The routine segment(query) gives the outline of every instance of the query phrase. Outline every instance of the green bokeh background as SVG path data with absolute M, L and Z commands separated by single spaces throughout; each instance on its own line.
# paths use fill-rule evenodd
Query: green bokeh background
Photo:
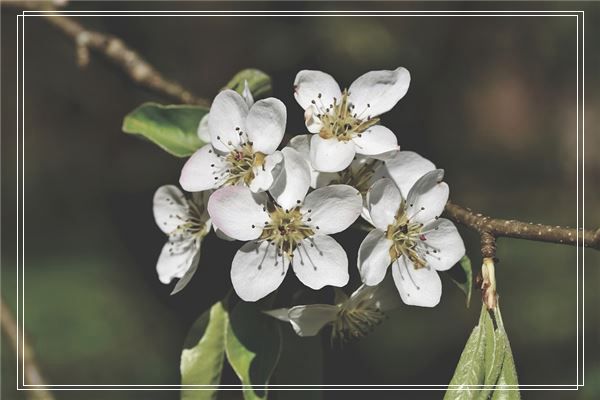
M 396 133 L 403 149 L 417 151 L 445 170 L 453 201 L 495 216 L 570 226 L 576 225 L 576 17 L 95 17 L 77 17 L 88 27 L 119 36 L 165 74 L 201 96 L 212 97 L 241 68 L 258 67 L 273 76 L 274 94 L 288 106 L 288 132 L 304 133 L 302 110 L 293 99 L 292 82 L 298 69 L 320 69 L 333 74 L 343 86 L 367 70 L 407 67 L 413 76 L 409 92 L 382 121 Z M 25 24 L 25 85 L 24 94 L 25 326 L 47 379 L 51 384 L 179 384 L 179 348 L 192 321 L 229 290 L 229 263 L 239 243 L 223 243 L 212 235 L 205 241 L 200 270 L 188 288 L 175 297 L 157 279 L 154 266 L 165 237 L 154 225 L 151 209 L 152 194 L 159 185 L 176 182 L 184 160 L 171 157 L 153 145 L 120 132 L 123 116 L 144 101 L 172 101 L 138 87 L 106 60 L 93 53 L 87 69 L 76 67 L 74 44 L 40 18 L 28 17 Z M 576 248 L 508 239 L 498 241 L 497 277 L 504 317 L 522 384 L 576 384 Z M 471 309 L 465 309 L 463 294 L 446 278 L 441 305 L 433 309 L 402 307 L 364 341 L 324 352 L 324 384 L 447 384 L 479 312 L 479 297 L 475 291 Z M 16 83 L 16 19 L 14 10 L 2 10 L 2 295 L 12 308 L 16 307 Z M 523 392 L 525 399 L 592 399 L 600 397 L 599 254 L 586 249 L 585 302 L 585 389 L 575 392 Z M 586 43 L 586 105 L 585 192 L 586 227 L 600 226 L 598 145 L 600 51 L 592 39 Z M 363 6 L 369 9 L 528 9 L 586 9 L 586 38 L 599 37 L 598 8 L 593 3 L 449 4 L 380 3 Z M 235 4 L 168 3 L 86 3 L 73 3 L 67 8 L 92 10 L 236 8 Z M 62 392 L 56 392 L 57 399 L 177 399 L 178 392 Z M 16 360 L 8 342 L 2 337 L 2 399 L 24 399 L 23 393 L 14 390 Z M 376 398 L 442 398 L 442 392 L 380 392 Z M 362 237 L 341 236 L 351 259 L 352 286 L 356 287 L 355 254 Z M 461 229 L 474 265 L 480 264 L 477 235 Z M 289 4 L 290 9 L 343 8 L 344 4 L 325 5 Z M 325 398 L 363 397 L 360 393 L 326 392 Z M 238 383 L 229 369 L 223 378 L 229 383 Z M 242 398 L 238 392 L 223 392 L 223 398 Z M 273 5 L 242 5 L 262 10 Z M 289 392 L 279 392 L 277 398 L 286 399 Z M 301 369 L 291 374 L 301 379 Z

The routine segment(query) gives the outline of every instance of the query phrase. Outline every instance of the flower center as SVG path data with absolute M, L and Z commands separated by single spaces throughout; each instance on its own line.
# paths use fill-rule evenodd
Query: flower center
M 171 234 L 172 235 L 187 235 L 194 236 L 198 238 L 202 238 L 207 234 L 205 221 L 203 221 L 202 216 L 203 213 L 199 206 L 193 201 L 189 201 L 188 204 L 189 209 L 186 217 L 183 217 L 178 214 L 169 216 L 171 217 L 179 219 L 181 222 Z
M 366 195 L 371 185 L 371 180 L 377 169 L 382 162 L 378 160 L 373 159 L 366 161 L 357 169 L 353 169 L 351 166 L 338 173 L 339 177 L 335 182 L 336 183 L 349 185 L 357 189 L 362 195 Z
M 359 339 L 369 334 L 373 328 L 382 322 L 387 316 L 376 306 L 374 302 L 367 299 L 365 299 L 357 304 L 352 304 L 352 307 L 347 307 L 342 303 L 337 318 L 333 323 L 332 336 L 332 340 L 338 340 L 342 342 L 346 341 Z
M 399 257 L 403 255 L 409 259 L 414 265 L 416 269 L 423 268 L 427 266 L 425 258 L 425 254 L 430 254 L 427 246 L 420 245 L 426 241 L 426 238 L 422 231 L 423 225 L 422 223 L 411 222 L 408 217 L 405 205 L 403 203 L 393 224 L 389 225 L 386 234 L 386 238 L 394 242 L 389 251 L 392 262 L 396 261 Z
M 255 177 L 254 167 L 260 167 L 264 166 L 265 156 L 263 153 L 253 151 L 252 144 L 251 142 L 245 142 L 238 148 L 233 149 L 225 156 L 225 160 L 227 167 L 227 173 L 224 181 L 224 185 L 235 185 L 239 183 L 244 183 L 245 185 L 249 185 Z
M 296 207 L 290 210 L 285 210 L 275 204 L 274 208 L 270 213 L 270 222 L 266 222 L 260 239 L 266 240 L 276 246 L 279 251 L 280 255 L 286 254 L 291 259 L 293 251 L 299 246 L 301 241 L 314 235 L 314 231 L 305 221 L 299 207 Z
M 323 139 L 336 138 L 340 141 L 348 141 L 356 136 L 360 137 L 365 130 L 379 122 L 379 118 L 373 118 L 369 115 L 366 115 L 371 105 L 368 104 L 366 109 L 358 113 L 355 109 L 355 106 L 349 102 L 349 92 L 345 89 L 340 100 L 333 98 L 333 104 L 326 105 L 321 102 L 321 94 L 319 93 L 316 100 L 312 100 L 312 104 L 316 107 L 319 113 L 317 116 L 322 122 L 322 126 L 319 134 Z

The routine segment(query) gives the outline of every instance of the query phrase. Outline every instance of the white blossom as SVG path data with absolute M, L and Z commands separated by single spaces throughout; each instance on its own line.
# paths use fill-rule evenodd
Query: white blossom
M 296 275 L 302 283 L 315 290 L 328 285 L 341 287 L 348 282 L 348 263 L 345 251 L 330 235 L 344 230 L 356 220 L 360 213 L 362 205 L 358 191 L 346 185 L 333 185 L 315 190 L 307 195 L 309 184 L 309 173 L 303 160 L 295 150 L 287 148 L 282 151 L 287 154 L 284 167 L 296 172 L 287 174 L 286 182 L 280 185 L 276 182 L 270 192 L 273 201 L 264 192 L 254 193 L 244 186 L 228 186 L 213 192 L 208 203 L 208 210 L 214 225 L 229 237 L 247 242 L 236 254 L 232 262 L 231 277 L 235 291 L 244 301 L 256 301 L 277 289 L 285 277 L 290 263 Z
M 197 134 L 204 140 L 210 139 L 210 143 L 203 146 L 188 159 L 181 172 L 180 183 L 185 190 L 192 192 L 215 189 L 225 185 L 245 185 L 255 192 L 269 190 L 277 174 L 277 167 L 284 157 L 277 149 L 284 135 L 286 122 L 286 108 L 279 99 L 269 98 L 253 102 L 250 92 L 246 89 L 244 97 L 232 90 L 224 90 L 214 99 L 208 116 L 201 120 Z
M 443 170 L 439 169 L 427 173 L 417 180 L 405 197 L 391 179 L 380 179 L 368 190 L 367 201 L 370 216 L 375 227 L 366 237 L 361 244 L 358 255 L 358 267 L 363 282 L 368 285 L 377 285 L 385 276 L 388 266 L 392 265 L 392 275 L 404 304 L 432 307 L 438 304 L 441 296 L 441 281 L 437 272 L 450 269 L 465 253 L 464 243 L 455 226 L 451 221 L 439 217 L 444 209 L 449 193 L 448 185 L 443 181 Z
M 375 181 L 382 178 L 389 178 L 393 180 L 405 197 L 415 181 L 426 173 L 435 169 L 435 165 L 427 159 L 414 152 L 397 150 L 382 154 L 376 158 L 360 155 L 356 155 L 348 167 L 338 172 L 320 172 L 311 167 L 311 187 L 316 188 L 325 186 L 329 184 L 347 184 L 357 189 L 363 197 L 363 210 L 361 215 L 367 222 L 371 223 L 366 202 L 366 194 Z M 310 152 L 310 135 L 297 135 L 290 140 L 289 146 L 297 150 L 310 166 L 309 156 Z
M 389 277 L 377 286 L 362 285 L 348 297 L 340 290 L 336 288 L 336 295 L 335 304 L 322 304 L 300 305 L 289 308 L 282 308 L 264 312 L 273 317 L 291 324 L 295 332 L 300 336 L 316 336 L 325 325 L 332 325 L 332 338 L 338 338 L 342 340 L 355 339 L 365 336 L 377 325 L 385 319 L 387 311 L 397 308 L 401 303 L 397 292 L 391 279 Z
M 308 131 L 314 134 L 311 139 L 310 154 L 311 165 L 317 170 L 324 172 L 338 172 L 349 166 L 356 153 L 371 156 L 382 154 L 399 149 L 395 134 L 387 128 L 379 124 L 378 116 L 390 110 L 407 92 L 410 81 L 410 73 L 401 67 L 394 70 L 371 71 L 361 76 L 352 83 L 348 90 L 341 91 L 339 85 L 330 75 L 320 71 L 303 70 L 297 74 L 294 85 L 296 100 L 305 111 L 305 121 Z
M 157 271 L 160 281 L 165 284 L 169 284 L 174 278 L 180 278 L 172 293 L 176 293 L 185 287 L 196 271 L 199 262 L 201 242 L 211 229 L 211 222 L 206 208 L 209 192 L 201 192 L 193 193 L 191 199 L 187 199 L 183 193 L 174 185 L 166 185 L 160 187 L 155 193 L 153 201 L 153 210 L 156 223 L 162 231 L 168 235 L 168 241 L 163 247 L 157 263 Z

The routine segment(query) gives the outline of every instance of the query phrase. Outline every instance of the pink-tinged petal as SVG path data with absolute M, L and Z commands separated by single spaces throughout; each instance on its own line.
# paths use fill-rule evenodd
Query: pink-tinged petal
M 196 192 L 208 190 L 216 188 L 220 186 L 222 181 L 221 175 L 226 168 L 225 163 L 222 158 L 218 156 L 214 148 L 209 143 L 196 151 L 186 162 L 182 169 L 179 182 L 183 189 L 190 192 Z
M 257 239 L 261 235 L 264 224 L 269 218 L 266 208 L 267 197 L 264 192 L 258 193 L 252 193 L 249 188 L 242 186 L 228 186 L 215 191 L 211 196 L 208 202 L 208 211 L 211 217 L 213 225 L 219 229 L 228 236 L 235 239 L 244 241 Z

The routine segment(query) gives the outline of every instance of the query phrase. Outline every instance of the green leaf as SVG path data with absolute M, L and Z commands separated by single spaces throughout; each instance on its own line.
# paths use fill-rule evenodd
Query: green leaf
M 503 322 L 499 307 L 497 307 L 496 318 L 498 325 L 498 329 L 501 333 L 504 344 L 505 353 L 504 358 L 504 362 L 497 383 L 497 385 L 492 396 L 492 400 L 520 400 L 520 393 L 518 389 L 518 379 L 513 356 L 509 340 L 504 328 Z M 510 388 L 502 388 L 503 385 L 515 386 Z
M 480 322 L 473 330 L 466 344 L 461 356 L 453 377 L 449 385 L 454 387 L 449 387 L 443 400 L 459 400 L 474 399 L 480 389 L 468 385 L 480 385 L 484 382 L 485 376 L 485 365 L 484 361 L 485 351 L 485 330 L 481 323 L 485 317 L 486 311 L 484 306 L 480 315 Z
M 501 400 L 520 400 L 520 395 L 518 389 L 518 383 L 514 361 L 498 305 L 493 315 L 482 305 L 479 323 L 474 329 L 463 351 L 450 385 L 456 385 L 456 387 L 449 387 L 444 398 L 446 400 L 466 399 L 488 400 L 489 398 Z M 517 386 L 509 389 L 501 387 L 501 385 L 510 385 Z
M 278 362 L 281 350 L 281 332 L 276 320 L 262 313 L 254 303 L 238 302 L 230 314 L 230 321 L 226 336 L 226 354 L 229 362 L 243 384 L 249 386 L 244 388 L 243 392 L 245 400 L 266 399 L 268 391 L 264 387 L 268 382 Z
M 213 390 L 181 390 L 181 400 L 216 400 L 218 386 L 220 382 L 225 350 L 225 339 L 228 322 L 228 315 L 220 302 L 213 305 L 210 310 L 203 313 L 193 325 L 189 332 L 182 352 L 180 368 L 182 379 L 182 385 L 214 385 Z
M 487 400 L 498 380 L 503 365 L 505 354 L 505 344 L 506 346 L 505 335 L 499 329 L 495 329 L 495 324 L 491 317 L 489 312 L 486 311 L 486 316 L 483 323 L 485 334 L 485 376 L 483 384 L 487 387 L 484 387 L 479 394 L 479 399 L 483 400 Z
M 470 305 L 472 291 L 473 285 L 473 276 L 472 267 L 470 259 L 467 255 L 464 255 L 459 262 L 460 267 L 464 273 L 465 277 L 464 281 L 460 281 L 451 274 L 449 274 L 451 280 L 462 290 L 466 297 L 466 307 L 468 308 Z
M 162 105 L 154 103 L 144 103 L 127 115 L 124 119 L 122 129 L 126 133 L 139 135 L 151 141 L 167 152 L 178 157 L 188 157 L 204 144 L 199 138 L 197 134 L 198 125 L 202 117 L 208 113 L 208 109 L 200 106 L 184 105 Z
M 255 99 L 268 96 L 272 92 L 271 79 L 266 73 L 257 69 L 244 69 L 236 74 L 228 83 L 226 87 L 234 90 L 241 94 L 242 94 L 245 86 L 244 82 L 247 80 L 250 91 Z

